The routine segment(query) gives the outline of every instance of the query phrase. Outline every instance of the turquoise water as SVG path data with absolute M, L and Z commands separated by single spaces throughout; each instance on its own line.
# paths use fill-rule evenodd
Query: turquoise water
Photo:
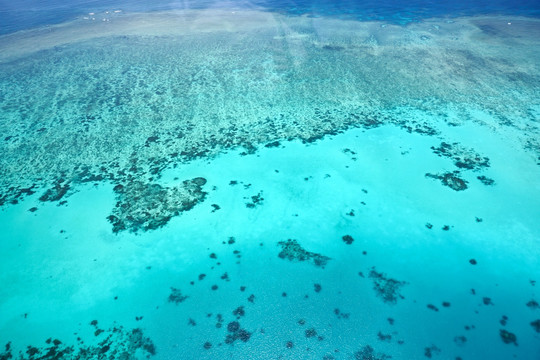
M 0 359 L 49 359 L 540 359 L 540 142 L 540 21 L 535 18 L 495 15 L 431 18 L 404 26 L 382 21 L 359 21 L 334 17 L 293 16 L 265 10 L 220 7 L 215 9 L 150 12 L 113 11 L 85 14 L 70 22 L 0 36 L 0 237 Z

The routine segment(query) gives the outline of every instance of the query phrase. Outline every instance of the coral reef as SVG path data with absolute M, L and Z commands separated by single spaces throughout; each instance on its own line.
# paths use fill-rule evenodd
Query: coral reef
M 517 346 L 518 346 L 517 339 L 516 335 L 515 334 L 503 329 L 501 329 L 499 333 L 502 341 L 506 344 L 513 344 Z
M 97 343 L 93 345 L 84 345 L 81 340 L 78 345 L 67 345 L 57 339 L 50 338 L 45 341 L 45 345 L 39 346 L 27 346 L 26 350 L 14 354 L 10 343 L 6 344 L 4 352 L 0 353 L 0 360 L 18 359 L 19 360 L 69 360 L 76 359 L 80 360 L 103 359 L 135 359 L 142 355 L 147 358 L 150 358 L 156 354 L 156 347 L 150 338 L 146 337 L 141 329 L 137 328 L 132 330 L 128 330 L 121 326 L 117 327 L 116 326 L 106 330 L 101 329 L 97 329 L 97 322 L 93 323 L 97 330 L 95 336 L 99 338 Z
M 436 174 L 426 173 L 425 176 L 436 179 L 441 180 L 442 184 L 456 191 L 462 191 L 468 189 L 467 182 L 459 177 L 460 174 L 458 170 L 453 172 L 449 172 L 441 174 Z
M 391 359 L 391 356 L 381 353 L 375 352 L 375 351 L 370 345 L 366 345 L 358 351 L 354 353 L 354 359 L 357 360 L 384 360 Z
M 491 186 L 495 185 L 495 181 L 494 180 L 483 175 L 479 176 L 477 176 L 477 179 L 485 185 L 487 186 Z
M 173 287 L 171 287 L 171 293 L 168 297 L 168 301 L 177 304 L 184 302 L 189 296 L 182 295 L 182 294 L 181 290 Z
M 474 149 L 466 148 L 455 142 L 450 144 L 442 141 L 439 147 L 431 147 L 434 153 L 440 156 L 449 158 L 453 160 L 455 166 L 461 169 L 477 171 L 489 167 L 489 158 L 482 156 L 474 151 Z
M 324 268 L 329 260 L 331 260 L 329 257 L 316 253 L 305 250 L 296 240 L 292 239 L 288 239 L 287 241 L 281 241 L 277 243 L 282 247 L 282 251 L 278 255 L 280 258 L 289 260 L 290 261 L 307 261 L 311 262 L 316 266 Z
M 106 217 L 113 226 L 113 232 L 116 233 L 126 230 L 133 232 L 153 230 L 166 225 L 172 217 L 179 215 L 181 212 L 190 210 L 198 203 L 203 201 L 207 193 L 202 191 L 202 187 L 207 181 L 203 178 L 193 178 L 195 179 L 183 181 L 181 185 L 174 187 L 164 187 L 158 184 L 149 184 L 137 181 L 131 182 L 125 185 L 117 185 L 114 189 L 116 194 L 117 202 L 113 210 L 111 215 Z
M 403 281 L 399 281 L 395 279 L 388 278 L 386 274 L 379 272 L 373 267 L 369 274 L 369 278 L 371 278 L 373 282 L 373 288 L 378 296 L 386 303 L 391 304 L 397 303 L 397 300 L 404 297 L 400 293 L 400 289 L 407 283 Z
M 342 238 L 343 242 L 344 242 L 348 245 L 352 244 L 354 240 L 352 236 L 348 235 L 344 235 Z

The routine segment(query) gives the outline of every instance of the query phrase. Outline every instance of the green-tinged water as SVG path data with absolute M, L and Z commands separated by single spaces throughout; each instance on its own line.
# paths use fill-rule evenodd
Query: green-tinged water
M 478 17 L 430 20 L 405 26 L 324 18 L 288 17 L 270 12 L 201 10 L 195 11 L 107 15 L 105 22 L 84 18 L 72 23 L 0 37 L 0 340 L 0 359 L 236 359 L 537 359 L 540 355 L 540 146 L 540 21 L 526 18 Z

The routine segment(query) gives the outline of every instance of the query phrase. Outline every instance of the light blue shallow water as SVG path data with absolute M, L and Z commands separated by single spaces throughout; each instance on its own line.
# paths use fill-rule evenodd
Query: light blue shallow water
M 409 19 L 405 27 L 397 20 L 335 15 L 325 10 L 332 6 L 298 4 L 300 16 L 294 16 L 284 3 L 270 7 L 230 5 L 140 9 L 118 6 L 90 9 L 91 3 L 81 3 L 84 10 L 67 22 L 19 32 L 7 31 L 0 39 L 0 263 L 0 360 L 17 359 L 528 359 L 540 359 L 540 180 L 540 67 L 540 21 L 517 12 L 466 13 L 428 12 L 433 17 Z

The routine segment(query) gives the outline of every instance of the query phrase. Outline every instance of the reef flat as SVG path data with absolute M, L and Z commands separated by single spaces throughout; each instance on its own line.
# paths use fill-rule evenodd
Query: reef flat
M 28 194 L 49 192 L 62 180 L 67 193 L 79 183 L 107 180 L 116 185 L 134 178 L 150 183 L 159 177 L 163 169 L 203 156 L 212 156 L 228 149 L 243 146 L 249 151 L 273 141 L 299 139 L 310 142 L 352 127 L 371 128 L 391 123 L 407 131 L 444 138 L 439 127 L 457 126 L 473 122 L 482 124 L 490 131 L 500 131 L 538 160 L 540 156 L 538 140 L 538 91 L 540 81 L 538 64 L 529 60 L 538 57 L 538 37 L 532 36 L 540 27 L 538 20 L 522 18 L 511 19 L 511 25 L 497 17 L 476 17 L 451 20 L 435 19 L 405 27 L 375 22 L 342 21 L 334 19 L 284 16 L 267 12 L 202 10 L 192 11 L 107 16 L 107 22 L 81 18 L 71 23 L 0 37 L 0 91 L 2 145 L 0 204 L 16 203 Z

